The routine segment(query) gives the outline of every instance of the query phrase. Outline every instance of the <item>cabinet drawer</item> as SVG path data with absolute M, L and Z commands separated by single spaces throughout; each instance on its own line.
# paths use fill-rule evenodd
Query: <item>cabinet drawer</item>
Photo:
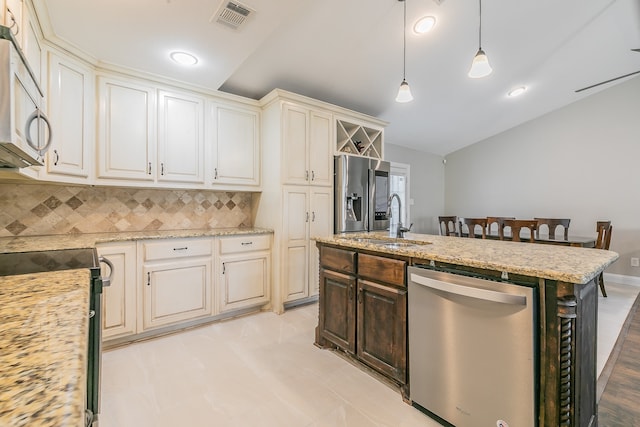
M 270 246 L 270 235 L 245 235 L 247 236 L 229 237 L 220 238 L 220 253 L 223 254 L 264 250 L 269 250 Z
M 355 262 L 356 252 L 352 251 L 324 246 L 322 246 L 320 256 L 321 266 L 330 269 L 355 274 Z
M 375 281 L 401 286 L 406 286 L 405 273 L 406 261 L 399 260 L 364 254 L 359 254 L 358 261 L 358 275 Z
M 144 260 L 147 261 L 165 259 L 171 259 L 198 256 L 211 256 L 212 252 L 212 239 L 169 239 L 171 240 L 154 241 L 142 242 Z

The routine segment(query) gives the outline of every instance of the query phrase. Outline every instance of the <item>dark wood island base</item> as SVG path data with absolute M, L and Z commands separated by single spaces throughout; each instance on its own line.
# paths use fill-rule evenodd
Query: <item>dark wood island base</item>
M 320 255 L 320 272 L 319 321 L 316 330 L 315 344 L 321 348 L 338 350 L 355 363 L 383 377 L 389 383 L 398 387 L 404 401 L 411 404 L 410 396 L 407 323 L 407 266 L 420 265 L 498 280 L 508 275 L 509 280 L 536 288 L 538 297 L 536 345 L 537 387 L 537 427 L 576 426 L 597 426 L 596 384 L 597 380 L 596 363 L 598 290 L 594 277 L 581 284 L 524 274 L 447 262 L 428 256 L 429 249 L 404 248 L 392 250 L 336 238 L 317 242 Z M 612 253 L 610 264 L 618 255 Z M 430 238 L 441 236 L 424 236 Z

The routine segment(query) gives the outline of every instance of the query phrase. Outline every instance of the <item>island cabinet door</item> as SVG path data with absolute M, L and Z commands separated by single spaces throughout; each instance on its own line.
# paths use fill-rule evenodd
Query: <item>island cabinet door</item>
M 407 337 L 407 293 L 406 289 L 387 286 L 364 280 L 359 280 L 357 286 L 358 291 L 357 296 L 357 354 L 358 358 L 373 368 L 403 384 L 407 382 L 407 353 L 406 349 Z
M 320 300 L 319 327 L 320 338 L 330 342 L 351 353 L 355 353 L 356 326 L 355 321 L 355 305 L 356 277 L 327 270 L 320 269 Z

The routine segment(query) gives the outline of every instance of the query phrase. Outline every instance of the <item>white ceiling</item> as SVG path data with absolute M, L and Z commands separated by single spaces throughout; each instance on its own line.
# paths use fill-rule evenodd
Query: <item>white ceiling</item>
M 277 87 L 375 116 L 390 122 L 385 134 L 386 142 L 444 155 L 611 86 L 610 84 L 576 94 L 574 90 L 640 69 L 640 54 L 630 50 L 640 48 L 640 0 L 484 0 L 482 45 L 493 67 L 493 74 L 483 79 L 469 79 L 466 74 L 478 46 L 478 1 L 470 0 L 407 0 L 407 76 L 415 101 L 401 105 L 394 101 L 402 77 L 403 3 L 397 0 L 240 0 L 256 12 L 241 30 L 235 31 L 209 20 L 222 4 L 222 0 L 35 0 L 37 10 L 48 10 L 52 32 L 98 60 L 256 99 Z M 167 61 L 171 50 L 186 50 L 200 57 L 199 65 L 187 69 Z M 423 15 L 434 15 L 438 22 L 432 32 L 419 36 L 411 32 L 410 24 Z M 519 98 L 507 98 L 506 91 L 521 84 L 530 89 Z

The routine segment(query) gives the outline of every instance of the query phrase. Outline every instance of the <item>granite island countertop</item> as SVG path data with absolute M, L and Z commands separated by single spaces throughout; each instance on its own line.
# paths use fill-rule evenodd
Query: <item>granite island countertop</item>
M 89 269 L 78 269 L 61 271 L 0 277 L 0 363 L 0 426 L 76 427 L 84 425 L 90 279 Z
M 73 234 L 34 236 L 0 237 L 0 253 L 54 250 L 63 249 L 92 248 L 101 243 L 173 238 L 213 237 L 258 234 L 272 234 L 273 230 L 260 228 L 241 228 L 226 228 L 199 230 L 166 230 L 99 233 Z
M 367 242 L 366 239 L 393 239 L 386 237 L 388 233 L 372 232 L 374 233 L 349 233 L 327 237 L 311 237 L 315 241 L 328 244 L 406 256 L 417 259 L 430 260 L 472 267 L 580 284 L 586 284 L 616 260 L 619 256 L 616 252 L 605 250 L 523 242 L 517 242 L 460 237 L 407 233 L 405 239 L 395 240 L 408 243 L 415 242 L 415 245 L 403 246 L 386 245 Z

